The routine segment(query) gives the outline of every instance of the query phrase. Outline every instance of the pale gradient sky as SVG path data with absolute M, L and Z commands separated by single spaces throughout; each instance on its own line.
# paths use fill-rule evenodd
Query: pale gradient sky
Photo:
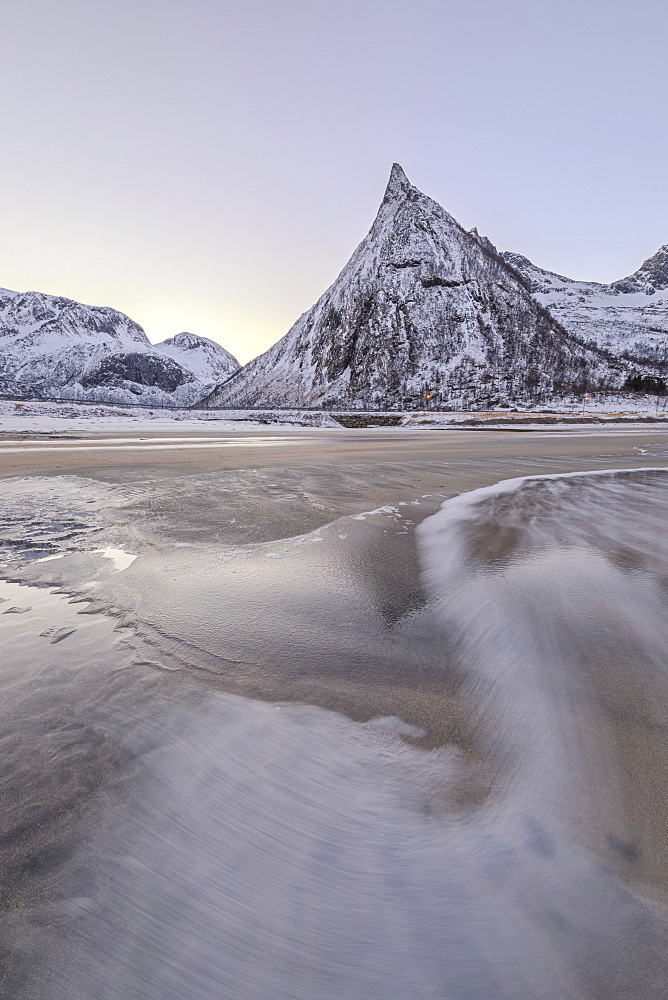
M 663 0 L 411 0 L 41 0 L 3 0 L 1 16 L 0 286 L 45 291 L 122 309 L 143 325 L 153 342 L 185 329 L 217 339 L 244 362 L 273 344 L 332 281 L 372 223 L 393 160 L 401 162 L 410 179 L 468 227 L 475 225 L 496 243 L 568 276 L 608 281 L 628 274 L 668 239 L 668 57 L 668 4 Z

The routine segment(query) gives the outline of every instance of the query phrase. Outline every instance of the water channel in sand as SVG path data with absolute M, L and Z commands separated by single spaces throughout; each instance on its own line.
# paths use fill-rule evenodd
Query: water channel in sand
M 34 520 L 25 553 L 11 548 L 0 613 L 5 661 L 0 729 L 4 762 L 6 995 L 33 1000 L 67 998 L 351 1000 L 375 998 L 664 998 L 668 987 L 666 817 L 668 698 L 665 655 L 668 554 L 664 529 L 668 472 L 637 472 L 534 479 L 448 501 L 434 492 L 280 539 L 223 542 L 155 528 L 149 544 L 122 547 L 140 557 L 125 566 L 104 556 L 108 538 L 97 513 L 118 503 L 108 486 L 73 479 L 49 484 L 51 530 Z M 39 496 L 40 483 L 23 482 L 23 497 Z M 44 587 L 47 572 L 64 592 Z

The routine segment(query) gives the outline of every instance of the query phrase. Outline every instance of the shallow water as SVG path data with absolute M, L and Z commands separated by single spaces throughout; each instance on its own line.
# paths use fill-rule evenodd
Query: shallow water
M 5 786 L 15 809 L 8 850 L 14 865 L 6 924 L 11 995 L 26 998 L 303 1000 L 589 998 L 663 998 L 667 995 L 668 757 L 666 472 L 635 472 L 534 479 L 448 501 L 437 514 L 438 498 L 339 520 L 308 535 L 245 546 L 148 550 L 121 572 L 110 571 L 98 586 L 114 617 L 49 591 L 6 583 L 0 622 L 11 657 L 3 679 L 2 737 L 12 776 Z M 76 556 L 81 572 L 97 570 L 100 556 Z

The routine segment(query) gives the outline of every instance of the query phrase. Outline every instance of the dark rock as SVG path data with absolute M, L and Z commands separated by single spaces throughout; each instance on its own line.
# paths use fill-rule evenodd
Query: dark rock
M 84 388 L 95 386 L 117 386 L 124 382 L 130 382 L 146 386 L 153 386 L 170 393 L 186 382 L 195 380 L 193 375 L 171 359 L 139 352 L 105 356 L 81 377 L 80 382 Z

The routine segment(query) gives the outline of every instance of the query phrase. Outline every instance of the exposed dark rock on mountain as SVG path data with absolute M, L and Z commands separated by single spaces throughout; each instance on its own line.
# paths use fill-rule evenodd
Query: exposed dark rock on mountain
M 620 386 L 628 374 L 628 366 L 572 337 L 533 297 L 524 278 L 498 254 L 486 238 L 466 232 L 445 210 L 410 184 L 400 166 L 394 165 L 380 209 L 369 233 L 331 287 L 275 346 L 223 383 L 200 406 L 272 406 L 305 404 L 344 407 L 422 407 L 428 395 L 432 405 L 498 404 L 513 399 L 545 398 L 556 393 L 600 386 Z
M 94 365 L 88 368 L 79 381 L 84 388 L 97 387 L 115 387 L 122 386 L 124 382 L 134 383 L 138 390 L 140 386 L 155 387 L 170 395 L 180 386 L 187 382 L 192 382 L 196 379 L 193 374 L 171 359 L 159 357 L 153 354 L 128 352 L 123 354 L 108 355 L 103 357 Z

